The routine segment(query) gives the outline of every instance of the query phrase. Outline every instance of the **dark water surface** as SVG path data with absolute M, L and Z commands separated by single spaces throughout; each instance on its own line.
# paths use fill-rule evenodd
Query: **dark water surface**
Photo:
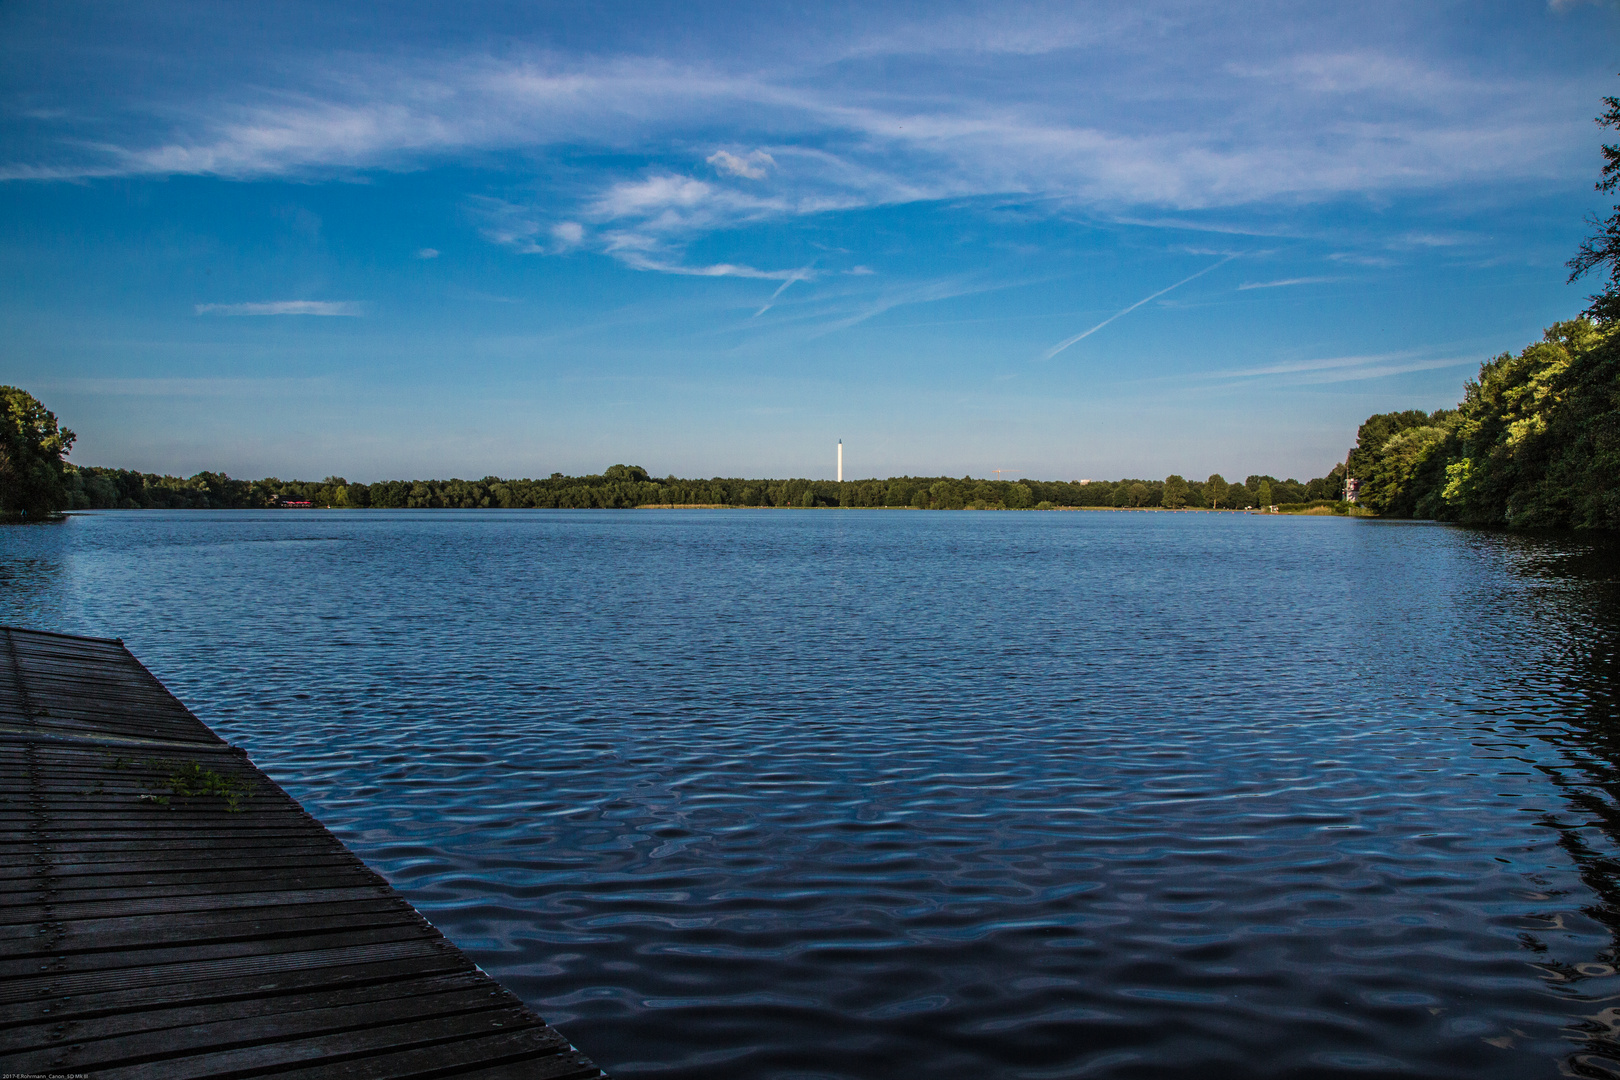
M 0 531 L 0 623 L 119 637 L 205 721 L 251 756 L 473 956 L 620 1078 L 1338 1076 L 1527 1077 L 1612 1074 L 1620 1018 L 1620 835 L 1616 660 L 1620 599 L 1612 553 L 1579 540 L 1517 538 L 1428 525 L 1194 514 L 833 512 L 285 512 L 104 513 Z

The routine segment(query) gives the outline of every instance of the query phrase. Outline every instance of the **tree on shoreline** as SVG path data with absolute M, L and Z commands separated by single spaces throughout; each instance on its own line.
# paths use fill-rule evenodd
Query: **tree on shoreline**
M 1584 314 L 1602 325 L 1620 320 L 1620 204 L 1605 222 L 1592 215 L 1588 217 L 1588 223 L 1595 231 L 1583 240 L 1577 254 L 1566 263 L 1571 271 L 1568 280 L 1571 284 L 1600 266 L 1608 265 L 1609 279 L 1603 291 L 1589 298 L 1589 307 Z M 1611 194 L 1620 184 L 1620 144 L 1601 144 L 1601 150 L 1605 161 L 1594 190 Z M 1603 100 L 1608 109 L 1594 120 L 1600 127 L 1620 129 L 1620 97 L 1606 96 Z
M 30 394 L 16 387 L 0 386 L 0 515 L 33 518 L 47 518 L 68 507 L 70 498 L 66 481 L 64 459 L 76 437 L 72 431 L 59 427 L 56 417 Z
M 1190 491 L 1190 487 L 1185 479 L 1177 474 L 1173 474 L 1166 478 L 1161 499 L 1161 505 L 1168 509 L 1181 509 L 1186 505 Z

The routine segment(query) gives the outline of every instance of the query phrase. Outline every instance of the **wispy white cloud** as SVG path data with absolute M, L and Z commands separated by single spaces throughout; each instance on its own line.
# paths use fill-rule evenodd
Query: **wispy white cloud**
M 190 378 L 150 377 L 144 378 L 79 377 L 35 380 L 31 384 L 43 391 L 114 397 L 211 398 L 250 398 L 272 393 L 285 394 L 332 388 L 332 380 L 325 378 L 266 379 L 244 378 Z
M 229 304 L 203 303 L 195 305 L 196 314 L 201 315 L 209 314 L 227 316 L 268 316 L 293 315 L 356 317 L 364 315 L 364 304 L 354 301 L 322 301 L 296 300 Z
M 1480 243 L 1482 238 L 1475 234 L 1453 231 L 1441 232 L 1429 231 L 1427 232 L 1407 232 L 1391 238 L 1388 243 L 1391 248 L 1450 248 Z
M 616 183 L 593 201 L 588 209 L 595 217 L 606 219 L 629 217 L 657 218 L 670 224 L 677 224 L 676 215 L 695 211 L 712 204 L 717 193 L 711 185 L 688 177 L 672 174 L 661 174 L 639 180 Z
M 558 254 L 579 247 L 586 238 L 586 229 L 580 222 L 569 220 L 545 220 L 549 215 L 530 207 L 480 195 L 471 200 L 473 210 L 483 223 L 480 231 L 486 239 L 524 254 Z
M 1259 64 L 1232 63 L 1227 69 L 1236 76 L 1319 95 L 1385 95 L 1408 100 L 1424 97 L 1442 100 L 1484 89 L 1483 80 L 1470 78 L 1408 56 L 1384 50 L 1351 48 L 1332 51 L 1311 51 L 1282 56 Z
M 1374 379 L 1433 370 L 1477 367 L 1477 358 L 1458 358 L 1375 365 L 1331 370 L 1301 375 L 1294 380 L 1303 384 L 1326 384 Z
M 849 329 L 902 307 L 936 303 L 960 297 L 1016 288 L 1029 284 L 1025 279 L 988 280 L 977 276 L 957 276 L 892 285 L 873 293 L 852 283 L 849 291 L 818 299 L 783 324 L 798 326 L 807 338 L 817 338 Z
M 1244 282 L 1237 286 L 1238 291 L 1275 288 L 1310 284 L 1329 283 L 1343 279 L 1333 277 L 1321 276 L 1317 277 L 1302 277 L 1283 279 L 1264 282 Z
M 708 231 L 795 212 L 784 200 L 723 187 L 668 171 L 613 183 L 578 210 L 595 227 L 594 232 L 575 220 L 546 225 L 538 209 L 485 197 L 473 201 L 485 219 L 484 236 L 526 254 L 556 253 L 589 244 L 635 269 L 689 276 L 735 276 L 787 281 L 811 279 L 814 273 L 806 269 L 761 269 L 732 262 L 690 266 L 683 257 L 685 241 Z
M 9 160 L 0 175 L 15 179 L 124 174 L 201 174 L 243 178 L 336 169 L 404 168 L 470 154 L 570 145 L 666 152 L 701 131 L 778 131 L 774 144 L 744 153 L 716 149 L 705 159 L 723 179 L 779 183 L 778 211 L 923 198 L 1006 193 L 1052 196 L 1089 205 L 1177 209 L 1235 205 L 1278 197 L 1310 200 L 1377 191 L 1427 189 L 1477 177 L 1500 179 L 1557 176 L 1585 133 L 1584 114 L 1565 115 L 1544 79 L 1534 94 L 1497 70 L 1472 72 L 1452 61 L 1375 46 L 1300 52 L 1286 42 L 1249 49 L 1272 56 L 1164 78 L 1177 65 L 1138 58 L 1123 75 L 1105 62 L 1134 39 L 1130 27 L 1176 31 L 1163 42 L 1197 54 L 1199 30 L 1176 28 L 1161 10 L 1133 16 L 1088 12 L 1010 32 L 1006 20 L 954 19 L 939 33 L 916 26 L 856 43 L 834 56 L 805 50 L 805 59 L 740 71 L 694 57 L 619 56 L 566 58 L 538 52 L 506 59 L 476 54 L 428 62 L 363 56 L 321 57 L 287 72 L 280 88 L 234 86 L 212 101 L 147 103 L 168 129 L 157 138 L 137 132 L 57 150 L 73 161 Z M 822 78 L 829 64 L 888 51 L 898 57 L 921 50 L 943 61 L 873 80 Z M 1019 77 L 1027 56 L 1055 49 L 1080 50 L 1063 77 L 1044 69 Z M 995 71 L 1006 90 L 960 93 L 958 70 Z M 633 195 L 612 185 L 596 202 Z
M 416 253 L 416 257 L 420 259 L 427 260 L 435 259 L 439 257 L 441 253 L 439 250 L 429 247 L 420 248 Z
M 1379 268 L 1385 268 L 1396 265 L 1396 260 L 1386 256 L 1372 255 L 1355 252 L 1332 252 L 1325 257 L 1332 261 L 1346 264 Z
M 1118 220 L 1190 221 L 1199 212 L 1281 203 L 1287 205 L 1565 176 L 1589 143 L 1589 89 L 1573 77 L 1504 75 L 1501 67 L 1424 49 L 1423 38 L 1369 35 L 1329 48 L 1298 45 L 1308 33 L 1245 34 L 1238 49 L 1229 26 L 1174 3 L 1123 10 L 1105 4 L 1022 9 L 1016 18 L 952 10 L 927 19 L 874 17 L 852 32 L 739 55 L 659 50 L 565 54 L 550 52 L 308 55 L 256 80 L 234 80 L 212 95 L 139 100 L 97 139 L 60 137 L 0 157 L 0 179 L 43 181 L 113 175 L 195 174 L 245 179 L 413 169 L 450 160 L 544 162 L 561 149 L 605 152 L 595 162 L 501 199 L 472 196 L 488 240 L 531 255 L 594 249 L 647 271 L 784 276 L 793 272 L 718 262 L 692 267 L 684 252 L 701 235 L 762 222 L 925 200 L 1013 198 L 1038 215 L 1078 210 Z M 1201 222 L 1189 227 L 1238 233 L 1267 232 L 1253 221 Z
M 720 263 L 694 266 L 665 261 L 633 251 L 614 251 L 617 256 L 628 265 L 635 269 L 685 276 L 704 277 L 733 277 L 768 280 L 782 280 L 786 283 L 800 279 L 798 270 L 763 270 L 742 264 Z
M 755 150 L 745 156 L 740 157 L 719 149 L 705 160 L 722 173 L 754 180 L 763 180 L 775 163 L 771 155 L 761 150 Z
M 1419 351 L 1408 350 L 1380 354 L 1333 357 L 1214 372 L 1209 377 L 1219 379 L 1271 378 L 1282 377 L 1291 382 L 1316 384 L 1366 380 L 1416 372 L 1477 365 L 1478 358 L 1426 357 Z

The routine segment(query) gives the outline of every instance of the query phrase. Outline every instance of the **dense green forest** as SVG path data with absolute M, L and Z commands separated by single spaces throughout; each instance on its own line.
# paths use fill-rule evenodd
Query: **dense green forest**
M 1215 476 L 1198 483 L 1174 475 L 1163 480 L 1075 481 L 997 481 L 942 477 L 898 477 L 842 482 L 804 479 L 654 478 L 638 466 L 615 465 L 599 475 L 573 477 L 555 473 L 546 479 L 406 480 L 362 484 L 331 476 L 322 481 L 240 480 L 208 471 L 188 478 L 71 465 L 64 472 L 69 508 L 255 508 L 305 502 L 323 507 L 428 508 L 626 508 L 677 505 L 754 507 L 909 507 L 925 509 L 1046 509 L 1062 507 L 1183 508 L 1232 508 L 1331 498 L 1342 483 L 1342 469 L 1309 483 L 1255 474 L 1239 485 Z

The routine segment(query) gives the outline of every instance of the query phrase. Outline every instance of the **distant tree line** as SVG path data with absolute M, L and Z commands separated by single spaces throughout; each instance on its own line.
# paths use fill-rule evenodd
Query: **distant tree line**
M 365 485 L 332 475 L 320 481 L 239 479 L 207 470 L 186 478 L 69 463 L 64 459 L 75 438 L 41 402 L 17 387 L 0 387 L 0 516 L 41 518 L 68 509 L 243 509 L 306 505 L 342 508 L 547 508 L 616 509 L 648 506 L 813 507 L 905 507 L 923 509 L 1047 509 L 1077 507 L 1230 509 L 1335 497 L 1342 484 L 1343 468 L 1308 483 L 1253 474 L 1239 485 L 1214 474 L 1201 482 L 1174 475 L 1161 480 L 1040 481 L 908 476 L 843 482 L 805 479 L 653 478 L 643 467 L 617 464 L 599 474 L 577 477 L 554 473 L 545 479 L 389 480 Z
M 1050 509 L 1062 507 L 1181 508 L 1232 509 L 1333 497 L 1342 483 L 1342 469 L 1308 483 L 1253 474 L 1242 483 L 1229 483 L 1217 474 L 1199 482 L 1172 475 L 1164 480 L 1008 481 L 909 476 L 841 482 L 809 479 L 653 478 L 641 467 L 620 464 L 598 475 L 576 477 L 555 473 L 546 479 L 398 480 L 364 484 L 333 476 L 321 481 L 241 480 L 208 471 L 186 478 L 95 467 L 66 467 L 68 509 L 198 508 L 203 509 L 265 508 L 301 503 L 324 507 L 381 508 L 633 508 L 646 506 L 813 507 L 906 507 L 922 509 Z

